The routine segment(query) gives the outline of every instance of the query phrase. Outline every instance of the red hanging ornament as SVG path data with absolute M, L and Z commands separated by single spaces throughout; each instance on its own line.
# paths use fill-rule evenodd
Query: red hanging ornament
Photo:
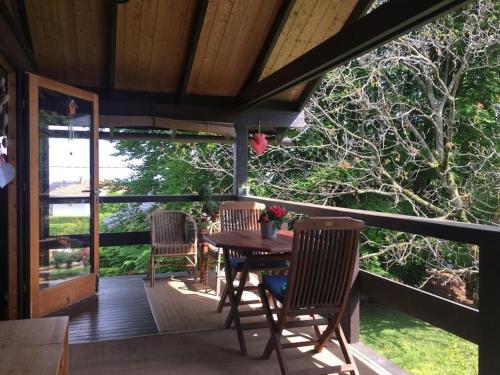
M 258 133 L 254 134 L 254 135 L 250 141 L 251 148 L 253 149 L 255 153 L 259 156 L 263 154 L 268 145 L 268 142 L 265 136 L 265 135 L 260 132 L 260 120 L 259 123 Z

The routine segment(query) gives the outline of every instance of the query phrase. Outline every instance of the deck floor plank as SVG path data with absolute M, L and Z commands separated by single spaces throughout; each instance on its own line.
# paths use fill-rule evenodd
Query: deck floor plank
M 147 298 L 142 277 L 138 276 L 128 276 L 124 277 L 115 277 L 101 278 L 99 284 L 99 291 L 96 295 L 73 304 L 50 315 L 51 316 L 69 316 L 69 343 L 76 343 L 116 339 L 154 334 L 158 332 Z

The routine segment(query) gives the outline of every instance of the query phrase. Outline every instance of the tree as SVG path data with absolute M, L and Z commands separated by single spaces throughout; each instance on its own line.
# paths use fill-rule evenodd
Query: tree
M 328 73 L 306 108 L 307 128 L 291 133 L 294 143 L 293 147 L 273 147 L 262 157 L 250 158 L 250 174 L 251 190 L 255 193 L 286 199 L 345 206 L 478 223 L 498 224 L 499 175 L 498 129 L 500 86 L 498 62 L 498 11 L 491 0 L 476 3 L 465 10 L 451 14 Z M 366 237 L 364 258 L 366 262 L 375 257 L 390 265 L 411 263 L 425 270 L 432 268 L 458 273 L 478 269 L 477 249 L 416 236 L 406 236 L 385 231 Z M 214 166 L 215 170 L 229 169 L 230 165 L 220 160 Z M 198 161 L 185 159 L 195 168 L 202 168 Z

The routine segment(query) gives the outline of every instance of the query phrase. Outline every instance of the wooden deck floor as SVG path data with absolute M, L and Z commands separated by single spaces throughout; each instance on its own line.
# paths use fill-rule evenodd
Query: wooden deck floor
M 126 276 L 124 277 L 117 277 L 101 278 L 99 284 L 99 290 L 98 294 L 51 314 L 51 316 L 69 316 L 69 343 L 86 342 L 140 336 L 158 333 L 144 288 L 142 276 Z

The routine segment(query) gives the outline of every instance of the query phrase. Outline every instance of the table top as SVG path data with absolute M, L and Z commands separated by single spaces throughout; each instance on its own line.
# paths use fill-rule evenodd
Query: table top
M 279 231 L 276 239 L 262 239 L 260 231 L 248 231 L 242 230 L 240 231 L 224 231 L 204 236 L 205 240 L 212 245 L 217 247 L 230 248 L 236 250 L 256 250 L 269 252 L 270 254 L 283 253 L 288 253 L 292 251 L 293 237 L 293 231 Z

